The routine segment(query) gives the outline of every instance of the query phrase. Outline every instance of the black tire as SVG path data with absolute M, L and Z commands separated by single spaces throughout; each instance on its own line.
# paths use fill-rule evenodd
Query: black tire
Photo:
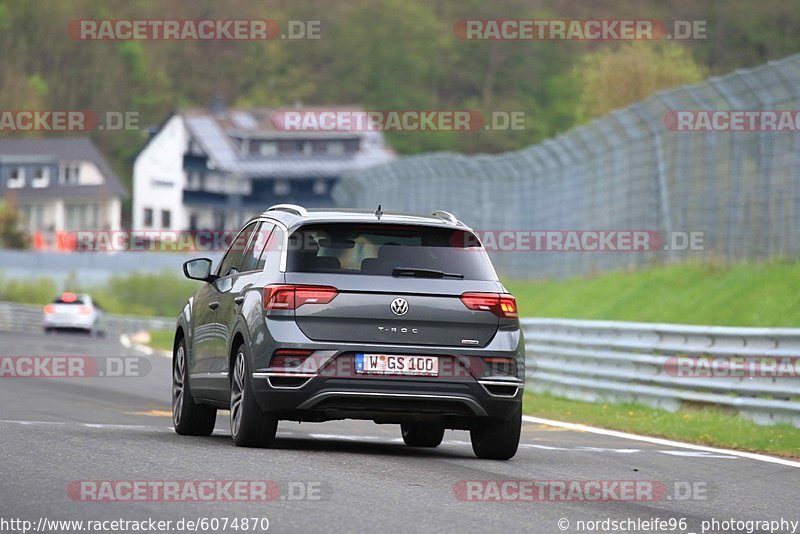
M 508 460 L 516 454 L 519 444 L 521 429 L 521 419 L 522 413 L 520 404 L 510 419 L 505 420 L 497 419 L 482 422 L 470 431 L 471 442 L 473 450 L 477 457 L 483 459 Z
M 230 425 L 232 438 L 235 444 L 242 447 L 256 447 L 269 448 L 274 444 L 278 423 L 277 417 L 262 411 L 254 398 L 249 364 L 243 345 L 237 349 L 231 373 L 230 391 L 231 395 L 230 408 Z
M 192 396 L 188 379 L 186 360 L 186 352 L 185 340 L 182 339 L 176 347 L 173 353 L 173 377 L 172 400 L 173 423 L 175 430 L 179 435 L 208 436 L 212 434 L 215 424 L 217 411 L 214 407 L 196 404 Z
M 427 423 L 402 423 L 401 428 L 402 438 L 406 445 L 414 447 L 428 447 L 432 448 L 440 445 L 443 439 L 444 431 L 444 426 L 442 425 Z

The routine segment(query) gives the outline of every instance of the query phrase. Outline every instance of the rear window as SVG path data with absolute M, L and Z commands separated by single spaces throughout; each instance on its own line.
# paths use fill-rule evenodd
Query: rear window
M 472 280 L 497 280 L 486 253 L 472 232 L 444 228 L 404 225 L 335 223 L 308 225 L 300 228 L 290 235 L 287 266 L 289 272 L 303 272 L 392 276 L 415 276 L 436 278 L 438 273 L 446 273 L 445 278 L 455 278 Z
M 79 296 L 72 294 L 66 293 L 57 297 L 53 301 L 54 304 L 65 304 L 84 305 L 85 303 L 83 299 Z

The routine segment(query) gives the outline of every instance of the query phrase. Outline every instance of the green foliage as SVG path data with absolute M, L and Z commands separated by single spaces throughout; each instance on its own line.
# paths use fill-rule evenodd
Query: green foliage
M 473 109 L 486 113 L 500 110 L 526 113 L 524 131 L 437 132 L 392 133 L 387 139 L 399 153 L 447 150 L 471 153 L 518 149 L 561 132 L 606 109 L 649 95 L 652 91 L 709 74 L 718 74 L 782 57 L 800 50 L 800 12 L 792 3 L 775 0 L 732 0 L 730 4 L 646 0 L 623 9 L 612 3 L 553 0 L 543 5 L 519 0 L 432 2 L 425 0 L 343 0 L 339 2 L 297 2 L 275 1 L 182 2 L 166 0 L 155 7 L 150 0 L 83 0 L 35 2 L 0 0 L 0 109 L 88 109 L 138 112 L 141 129 L 158 124 L 173 110 L 182 106 L 206 106 L 218 94 L 230 104 L 253 106 L 289 106 L 301 100 L 304 104 L 351 104 L 373 109 Z M 623 18 L 707 20 L 708 39 L 678 43 L 625 45 L 601 42 L 511 42 L 458 40 L 452 27 L 459 18 L 556 19 Z M 207 42 L 177 41 L 74 41 L 66 33 L 67 22 L 76 19 L 230 19 L 236 19 L 320 20 L 323 38 L 316 40 L 229 41 Z M 110 156 L 114 167 L 129 184 L 133 156 L 147 140 L 143 132 L 93 132 L 94 141 Z M 591 73 L 600 72 L 601 60 L 624 57 L 631 49 L 637 58 L 653 58 L 655 71 L 626 64 L 611 74 L 648 78 L 640 83 L 614 82 L 600 104 Z
M 57 294 L 58 289 L 53 281 L 47 278 L 23 279 L 6 278 L 0 270 L 0 301 L 37 304 L 43 305 L 52 301 L 53 297 Z
M 0 199 L 0 248 L 21 249 L 29 247 L 29 238 L 25 232 L 21 229 L 21 219 L 19 214 L 15 207 L 4 199 Z
M 647 268 L 634 272 L 612 272 L 593 277 L 524 282 L 512 280 L 505 285 L 518 299 L 521 316 L 554 317 L 585 319 L 765 327 L 800 327 L 800 293 L 796 290 L 800 279 L 800 261 L 763 264 L 741 264 L 723 268 L 712 264 L 687 263 Z
M 707 77 L 707 71 L 694 60 L 688 50 L 680 45 L 667 42 L 656 45 L 650 42 L 630 42 L 615 48 L 602 48 L 581 57 L 574 68 L 573 75 L 580 90 L 576 115 L 577 121 L 582 122 L 605 115 L 614 109 L 618 109 L 645 98 L 660 90 L 669 89 L 683 84 L 696 83 Z
M 80 283 L 79 278 L 75 273 L 70 273 L 60 288 L 53 280 L 45 278 L 29 279 L 5 279 L 0 275 L 0 300 L 25 303 L 44 304 L 51 301 L 60 290 L 88 293 L 109 313 L 137 315 L 173 317 L 178 314 L 188 298 L 197 289 L 198 284 L 170 272 L 154 274 L 136 273 L 124 276 L 114 276 L 103 285 L 91 286 Z

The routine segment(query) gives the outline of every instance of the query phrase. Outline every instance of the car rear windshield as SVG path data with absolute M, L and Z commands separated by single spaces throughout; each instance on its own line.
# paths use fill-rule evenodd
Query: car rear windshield
M 58 296 L 53 301 L 54 304 L 64 304 L 81 305 L 85 304 L 81 297 L 68 297 Z
M 444 228 L 407 225 L 337 223 L 305 225 L 290 235 L 287 268 L 291 272 L 307 272 L 436 278 L 447 278 L 477 280 L 496 280 L 496 276 L 486 254 L 475 235 L 468 231 Z

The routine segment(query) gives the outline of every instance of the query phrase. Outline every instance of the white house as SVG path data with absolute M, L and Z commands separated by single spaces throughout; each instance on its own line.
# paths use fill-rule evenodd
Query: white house
M 39 232 L 47 233 L 80 230 L 119 230 L 121 218 L 121 201 L 129 195 L 116 174 L 89 138 L 79 137 L 32 139 L 0 139 L 0 196 L 15 206 L 21 214 L 27 231 L 32 234 Z
M 385 144 L 382 134 L 377 131 L 328 132 L 316 131 L 286 131 L 273 127 L 272 116 L 280 110 L 258 108 L 254 109 L 186 109 L 174 113 L 160 126 L 136 158 L 133 171 L 133 230 L 235 230 L 248 218 L 277 203 L 296 203 L 311 207 L 332 206 L 331 189 L 343 174 L 394 159 L 395 155 Z M 357 111 L 357 108 L 324 108 L 331 110 Z

